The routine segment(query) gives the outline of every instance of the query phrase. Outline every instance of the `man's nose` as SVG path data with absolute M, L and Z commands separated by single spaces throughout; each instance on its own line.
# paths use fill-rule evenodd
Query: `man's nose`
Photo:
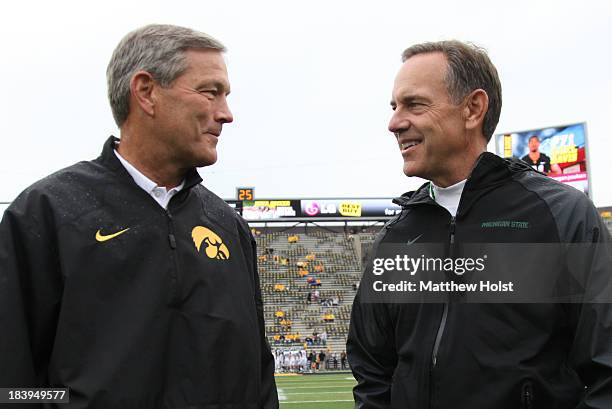
M 215 116 L 215 120 L 218 122 L 223 123 L 229 123 L 233 122 L 233 115 L 231 111 L 227 102 L 227 98 L 223 98 L 219 103 L 220 104 L 218 108 Z
M 410 124 L 406 118 L 402 118 L 397 111 L 395 111 L 390 119 L 388 126 L 388 130 L 393 133 L 397 138 L 401 132 L 409 128 Z

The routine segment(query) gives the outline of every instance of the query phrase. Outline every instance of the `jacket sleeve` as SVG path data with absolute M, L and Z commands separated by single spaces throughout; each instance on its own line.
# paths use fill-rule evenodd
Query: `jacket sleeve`
M 584 277 L 584 302 L 571 304 L 569 316 L 571 325 L 574 330 L 574 341 L 569 355 L 570 361 L 586 387 L 584 397 L 575 409 L 597 409 L 612 408 L 612 259 L 610 234 L 593 206 L 585 198 L 583 203 L 577 205 L 578 214 L 584 215 L 573 230 L 571 239 L 572 243 L 580 243 L 568 263 L 578 260 L 580 264 L 578 273 Z
M 56 233 L 51 231 L 49 219 L 45 217 L 43 200 L 28 194 L 23 194 L 5 211 L 0 226 L 0 387 L 48 387 L 47 370 L 55 333 L 62 287 L 59 270 L 59 265 L 54 238 Z M 30 406 L 21 404 L 17 407 L 24 408 Z
M 261 390 L 260 407 L 263 409 L 278 409 L 279 406 L 278 397 L 274 376 L 274 368 L 275 370 L 274 360 L 265 332 L 264 311 L 257 264 L 257 260 L 256 243 L 249 230 L 249 234 L 252 249 L 254 281 L 255 285 L 255 300 L 257 311 L 258 324 L 261 336 L 260 340 L 261 350 L 261 363 L 262 367 L 261 380 Z
M 384 303 L 365 303 L 360 300 L 361 286 L 353 302 L 347 345 L 347 353 L 349 364 L 357 383 L 353 391 L 356 409 L 386 409 L 391 408 L 391 387 L 393 374 L 397 365 L 397 355 L 394 343 L 394 334 L 392 321 L 389 316 L 389 312 Z
M 366 281 L 362 278 L 361 283 L 353 303 L 347 342 L 347 356 L 349 364 L 357 383 L 353 390 L 355 409 L 391 409 L 391 390 L 392 380 L 398 361 L 395 340 L 395 327 L 389 304 L 365 302 L 362 298 Z M 368 257 L 367 266 L 371 265 L 385 234 L 380 232 L 372 247 L 371 253 Z M 369 269 L 365 268 L 364 276 Z M 387 229 L 383 228 L 383 232 Z

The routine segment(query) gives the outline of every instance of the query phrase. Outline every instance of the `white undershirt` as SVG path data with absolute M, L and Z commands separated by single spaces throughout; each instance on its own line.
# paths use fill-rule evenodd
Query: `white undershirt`
M 169 190 L 162 186 L 158 186 L 155 182 L 151 180 L 143 174 L 120 155 L 116 149 L 114 149 L 114 153 L 133 179 L 135 183 L 151 196 L 162 208 L 167 209 L 170 199 L 181 190 L 183 189 L 185 182 L 184 180 L 177 186 Z
M 439 187 L 430 182 L 431 189 L 430 190 L 430 194 L 435 201 L 443 207 L 447 209 L 454 218 L 456 215 L 460 200 L 466 181 L 466 179 L 463 180 L 446 188 Z

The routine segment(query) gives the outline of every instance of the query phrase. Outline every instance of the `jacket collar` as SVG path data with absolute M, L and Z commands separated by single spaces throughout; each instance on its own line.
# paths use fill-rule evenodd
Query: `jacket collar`
M 480 197 L 510 180 L 515 173 L 534 171 L 531 167 L 521 161 L 514 159 L 504 159 L 490 152 L 484 152 L 477 159 L 464 188 L 458 210 L 457 217 L 465 214 Z M 416 191 L 404 193 L 401 197 L 394 199 L 393 202 L 403 207 L 408 207 L 423 204 L 434 204 L 435 202 L 429 195 L 429 182 L 427 182 L 420 187 Z
M 104 144 L 102 152 L 98 160 L 106 167 L 117 173 L 121 174 L 122 177 L 127 177 L 132 182 L 134 181 L 114 153 L 115 146 L 119 141 L 119 139 L 111 135 Z M 195 168 L 191 168 L 185 175 L 185 185 L 183 189 L 187 190 L 198 184 L 203 180 Z

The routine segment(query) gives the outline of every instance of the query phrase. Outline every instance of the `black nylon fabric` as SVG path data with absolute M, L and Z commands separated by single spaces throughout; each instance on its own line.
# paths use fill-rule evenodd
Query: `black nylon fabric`
M 444 309 L 444 304 L 390 304 L 362 302 L 361 288 L 354 301 L 347 347 L 349 362 L 358 383 L 354 390 L 357 409 L 456 409 L 493 408 L 497 409 L 538 408 L 612 408 L 612 309 L 609 304 L 461 304 L 451 297 L 447 305 L 447 315 L 434 367 L 432 356 Z M 591 202 L 579 191 L 551 180 L 518 161 L 505 160 L 485 152 L 479 159 L 465 186 L 454 223 L 454 241 L 459 246 L 464 243 L 569 243 L 610 242 L 610 237 Z M 377 237 L 372 254 L 382 245 L 389 243 L 405 243 L 418 237 L 418 243 L 449 243 L 452 216 L 430 198 L 427 183 L 416 191 L 405 194 L 395 201 L 403 207 L 402 213 L 384 227 Z M 526 228 L 483 228 L 487 223 L 501 220 L 521 221 Z M 599 281 L 610 285 L 610 276 Z
M 194 169 L 187 174 L 184 189 L 172 198 L 167 212 L 134 182 L 112 152 L 115 139 L 111 137 L 106 143 L 101 157 L 91 162 L 82 162 L 58 172 L 36 183 L 21 194 L 4 213 L 0 230 L 0 387 L 25 387 L 48 386 L 71 388 L 70 403 L 56 406 L 64 408 L 205 408 L 209 409 L 278 408 L 278 403 L 273 375 L 274 363 L 264 333 L 263 309 L 256 263 L 255 242 L 246 223 L 222 200 L 198 183 L 202 180 Z M 224 248 L 208 236 L 196 246 L 198 226 L 214 232 L 221 240 Z M 97 242 L 96 233 L 106 236 L 128 229 L 112 239 Z

